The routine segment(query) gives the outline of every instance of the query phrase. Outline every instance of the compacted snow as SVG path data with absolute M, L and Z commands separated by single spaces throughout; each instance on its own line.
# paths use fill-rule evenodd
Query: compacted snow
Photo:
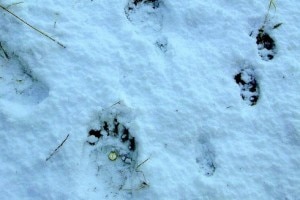
M 46 0 L 27 0 L 20 2 L 1 0 L 0 5 L 66 46 L 64 48 L 29 27 L 5 10 L 0 8 L 0 138 L 0 200 L 13 200 L 68 199 L 72 200 L 117 199 L 122 200 L 131 199 L 222 200 L 226 199 L 295 200 L 300 199 L 300 62 L 300 29 L 298 25 L 300 2 L 296 0 L 285 1 L 279 0 L 275 2 L 276 10 L 272 5 L 268 14 L 269 0 L 232 1 L 222 0 L 215 1 L 127 0 L 66 0 L 62 1 Z

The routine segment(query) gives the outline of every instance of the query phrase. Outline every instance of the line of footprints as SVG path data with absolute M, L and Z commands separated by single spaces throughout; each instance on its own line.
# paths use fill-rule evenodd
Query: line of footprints
M 256 105 L 259 99 L 260 94 L 259 85 L 256 76 L 254 68 L 251 66 L 242 66 L 241 70 L 234 76 L 235 82 L 239 85 L 240 89 L 240 95 L 245 102 L 249 105 L 252 106 Z M 125 8 L 125 14 L 128 20 L 134 24 L 138 21 L 150 20 L 153 18 L 157 18 L 158 21 L 160 21 L 158 10 L 162 3 L 160 0 L 130 0 Z M 275 42 L 268 32 L 279 27 L 282 24 L 278 24 L 271 28 L 267 30 L 266 29 L 264 24 L 259 30 L 255 32 L 251 32 L 250 36 L 255 38 L 258 49 L 258 53 L 262 60 L 267 61 L 272 60 L 276 53 L 276 47 Z M 150 15 L 145 19 L 141 19 L 140 15 L 136 16 L 135 15 L 140 12 L 144 12 L 143 7 L 148 7 L 150 10 L 146 11 L 151 13 L 155 13 L 154 16 Z M 164 53 L 166 50 L 167 42 L 163 41 L 163 44 L 159 39 L 156 44 Z
M 102 179 L 111 186 L 119 190 L 132 187 L 132 185 L 128 187 L 128 183 L 132 181 L 133 174 L 137 172 L 136 170 L 138 153 L 135 137 L 131 133 L 128 124 L 122 123 L 124 118 L 119 118 L 119 114 L 128 115 L 118 111 L 118 114 L 109 113 L 108 117 L 101 117 L 99 123 L 99 127 L 92 129 L 88 132 L 87 143 L 91 148 L 90 156 L 95 164 L 99 175 L 102 175 Z M 250 66 L 243 66 L 240 70 L 234 77 L 235 82 L 240 86 L 240 96 L 248 105 L 253 106 L 257 104 L 260 95 L 259 86 L 254 68 Z M 268 32 L 261 27 L 257 32 L 253 32 L 249 35 L 255 38 L 258 49 L 258 53 L 262 60 L 268 61 L 273 59 L 276 53 L 276 47 L 275 42 Z M 160 0 L 130 0 L 125 9 L 125 14 L 129 21 L 135 24 L 141 19 L 134 15 L 142 10 L 144 6 L 151 9 L 156 12 L 160 5 Z M 196 160 L 203 174 L 207 176 L 211 176 L 215 173 L 214 155 L 210 146 L 203 142 L 200 153 Z M 144 180 L 138 180 L 140 186 L 146 184 L 144 176 Z M 105 174 L 111 174 L 111 176 L 105 176 Z
M 93 149 L 91 156 L 95 157 L 93 162 L 97 163 L 98 169 L 105 170 L 105 164 L 109 166 L 108 172 L 115 168 L 116 174 L 119 174 L 119 179 L 114 180 L 112 184 L 121 188 L 126 184 L 126 182 L 132 174 L 136 165 L 137 157 L 137 147 L 135 139 L 136 138 L 131 135 L 129 127 L 121 123 L 116 115 L 112 115 L 104 120 L 100 120 L 100 127 L 97 129 L 91 129 L 88 134 L 87 142 Z M 240 86 L 240 94 L 242 98 L 248 105 L 252 106 L 256 105 L 260 94 L 258 80 L 257 82 L 255 71 L 251 66 L 243 66 L 240 70 L 234 77 L 235 82 Z M 250 36 L 255 38 L 258 49 L 258 53 L 263 60 L 267 61 L 273 59 L 276 53 L 276 47 L 275 42 L 269 34 L 262 28 L 255 33 L 251 32 Z M 125 9 L 126 18 L 134 24 L 134 20 L 136 20 L 133 15 L 145 6 L 154 10 L 156 10 L 160 5 L 160 0 L 130 0 Z M 210 176 L 214 173 L 215 169 L 213 162 L 213 156 L 206 156 L 204 160 L 203 157 L 197 161 L 200 165 L 205 175 Z M 107 160 L 116 161 L 117 165 L 107 163 Z
M 252 106 L 256 105 L 259 99 L 260 93 L 259 89 L 259 85 L 257 81 L 255 71 L 253 67 L 249 66 L 244 66 L 239 72 L 239 73 L 234 76 L 234 78 L 236 82 L 240 87 L 241 91 L 240 90 L 240 95 L 245 102 L 249 105 Z M 256 36 L 256 43 L 258 47 L 258 53 L 262 60 L 267 61 L 272 60 L 274 57 L 276 53 L 276 47 L 275 42 L 268 32 L 263 29 L 265 28 L 260 28 L 257 33 Z M 253 32 L 249 35 L 251 36 L 255 35 Z M 277 26 L 274 26 L 274 30 L 275 28 Z

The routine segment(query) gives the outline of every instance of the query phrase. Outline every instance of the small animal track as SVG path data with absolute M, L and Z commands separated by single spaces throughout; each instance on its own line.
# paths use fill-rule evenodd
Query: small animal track
M 244 68 L 246 69 L 242 69 L 238 74 L 236 74 L 234 78 L 236 82 L 240 87 L 241 91 L 240 94 L 243 100 L 247 102 L 250 106 L 254 106 L 257 102 L 259 98 L 259 87 L 256 78 L 254 70 L 250 68 Z
M 163 37 L 159 39 L 158 39 L 155 44 L 163 53 L 166 53 L 168 50 L 168 42 L 167 38 Z
M 276 47 L 275 42 L 272 38 L 268 33 L 261 29 L 260 28 L 259 32 L 256 37 L 256 43 L 258 46 L 259 54 L 263 60 L 271 60 L 273 59 L 276 52 Z
M 163 16 L 161 12 L 160 11 L 161 1 L 159 0 L 130 0 L 125 8 L 125 14 L 128 20 L 134 24 L 139 26 L 142 28 L 149 28 L 154 30 L 157 31 L 161 30 L 162 26 L 162 20 Z
M 215 156 L 209 143 L 205 141 L 200 141 L 199 147 L 198 145 L 197 148 L 197 152 L 198 156 L 196 158 L 196 162 L 199 166 L 201 174 L 202 174 L 205 176 L 213 176 L 213 173 L 214 175 L 216 168 L 214 159 L 215 161 Z
M 106 185 L 118 192 L 119 190 L 126 189 L 130 189 L 132 185 L 133 180 L 132 180 L 136 165 L 138 148 L 135 137 L 131 134 L 131 130 L 129 126 L 129 123 L 125 124 L 124 113 L 118 111 L 116 112 L 111 111 L 103 114 L 100 118 L 100 122 L 98 128 L 94 128 L 88 131 L 87 143 L 90 148 L 90 157 L 92 161 L 95 165 L 97 170 L 96 176 L 100 176 L 100 179 L 104 181 Z
M 262 59 L 266 61 L 271 60 L 273 59 L 276 53 L 277 49 L 276 50 L 276 45 L 274 40 L 267 31 L 262 28 L 260 28 L 257 33 L 258 34 L 253 34 L 253 32 L 249 35 L 251 36 L 256 35 L 256 43 L 258 47 L 258 53 Z
M 4 55 L 0 57 L 0 99 L 2 99 L 24 105 L 35 105 L 43 101 L 48 96 L 49 92 L 49 88 L 35 77 L 33 73 L 29 67 L 21 61 L 19 57 L 13 54 L 9 55 L 6 51 Z

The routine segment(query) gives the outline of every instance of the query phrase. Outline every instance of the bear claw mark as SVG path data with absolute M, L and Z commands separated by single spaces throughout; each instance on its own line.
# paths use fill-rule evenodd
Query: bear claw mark
M 112 132 L 113 132 L 114 136 L 118 136 L 119 132 L 119 123 L 115 117 L 114 122 L 114 128 Z
M 123 133 L 121 137 L 122 142 L 128 141 L 129 139 L 129 130 L 125 127 L 123 131 Z
M 88 134 L 88 138 L 87 143 L 92 146 L 97 145 L 97 144 L 101 138 L 107 137 L 113 140 L 119 141 L 120 142 L 124 144 L 122 145 L 116 145 L 115 147 L 120 154 L 121 155 L 119 155 L 122 161 L 128 164 L 130 163 L 129 160 L 132 160 L 132 153 L 129 153 L 135 151 L 136 149 L 136 144 L 135 137 L 131 136 L 129 129 L 125 126 L 119 123 L 118 119 L 116 118 L 115 117 L 111 123 L 108 121 L 104 121 L 102 126 L 99 130 L 91 129 Z M 127 151 L 121 150 L 124 149 L 120 146 L 122 146 L 125 145 L 130 152 L 129 152 Z M 120 133 L 122 133 L 121 137 Z M 120 147 L 120 151 L 118 149 Z
M 104 135 L 101 134 L 101 130 L 95 130 L 93 129 L 89 131 L 89 137 L 94 137 L 94 140 L 91 141 L 91 140 L 87 142 L 91 145 L 95 145 L 96 143 L 99 139 L 100 138 Z
M 133 137 L 132 136 L 129 140 L 129 150 L 134 151 L 135 151 L 136 144 L 135 143 L 135 138 Z

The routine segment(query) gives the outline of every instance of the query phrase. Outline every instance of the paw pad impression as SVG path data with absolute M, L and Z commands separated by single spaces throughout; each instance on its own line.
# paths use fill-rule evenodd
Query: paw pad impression
M 271 36 L 265 31 L 263 29 L 259 29 L 259 32 L 256 37 L 256 43 L 258 46 L 258 50 L 259 54 L 263 60 L 267 61 L 273 59 L 276 52 L 276 47 L 275 42 Z
M 213 150 L 211 146 L 208 142 L 200 142 L 199 146 L 197 150 L 198 155 L 196 158 L 196 163 L 198 164 L 201 174 L 208 177 L 213 176 L 216 170 L 215 159 L 215 155 Z
M 236 74 L 234 78 L 237 84 L 240 86 L 241 90 L 240 94 L 243 100 L 247 102 L 248 104 L 252 106 L 256 104 L 259 98 L 259 88 L 254 71 L 254 70 L 250 68 L 245 68 L 247 69 L 243 69 L 237 74 Z
M 41 81 L 35 75 L 31 69 L 29 65 L 18 56 L 12 53 L 8 53 L 3 50 L 5 56 L 0 55 L 0 98 L 12 102 L 22 105 L 36 105 L 40 103 L 49 96 L 49 90 L 48 86 Z
M 138 156 L 136 138 L 132 135 L 130 126 L 133 119 L 127 107 L 119 105 L 114 109 L 108 110 L 103 112 L 98 119 L 94 121 L 93 128 L 88 131 L 86 143 L 89 150 L 89 158 L 93 167 L 97 170 L 96 175 L 99 179 L 99 185 L 106 185 L 112 193 L 124 194 L 129 191 L 124 189 L 131 188 L 131 186 L 136 179 L 135 173 L 135 169 Z M 122 188 L 126 192 L 121 192 Z
M 160 30 L 162 27 L 162 12 L 161 14 L 159 7 L 160 9 L 161 1 L 159 0 L 130 0 L 125 8 L 125 14 L 127 18 L 132 24 L 137 25 L 141 28 L 144 29 L 144 28 L 148 29 L 148 28 L 152 29 L 156 31 Z
M 87 139 L 88 144 L 92 145 L 93 146 L 98 146 L 98 145 L 107 147 L 107 157 L 109 157 L 113 153 L 118 157 L 115 159 L 120 158 L 123 162 L 127 164 L 131 164 L 133 160 L 134 160 L 133 155 L 136 149 L 136 144 L 135 139 L 130 133 L 129 129 L 125 126 L 119 123 L 117 118 L 115 118 L 111 121 L 104 121 L 101 128 L 97 130 L 93 129 L 90 130 L 88 134 L 88 141 Z

